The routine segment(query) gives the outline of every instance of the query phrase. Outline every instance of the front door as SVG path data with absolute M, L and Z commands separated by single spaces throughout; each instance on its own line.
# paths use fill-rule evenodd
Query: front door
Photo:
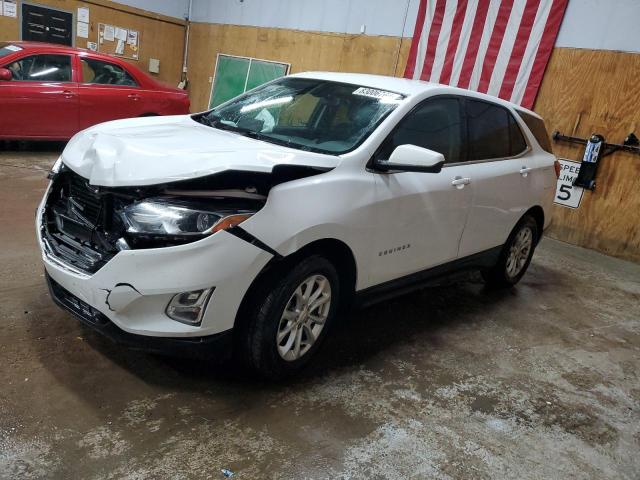
M 72 56 L 61 54 L 39 54 L 26 56 L 3 66 L 12 72 L 12 80 L 0 82 L 0 103 L 5 107 L 6 115 L 0 115 L 0 135 L 11 138 L 40 138 L 63 139 L 69 138 L 78 131 L 78 87 L 73 78 Z
M 473 198 L 473 185 L 468 165 L 460 163 L 464 157 L 463 124 L 459 100 L 454 97 L 437 97 L 424 102 L 405 117 L 376 154 L 382 159 L 387 159 L 398 145 L 411 144 L 430 149 L 443 154 L 447 163 L 440 173 L 422 173 L 406 172 L 377 175 L 376 190 L 376 200 L 374 207 L 376 221 L 372 233 L 374 247 L 371 264 L 370 279 L 371 284 L 378 284 L 405 276 L 456 259 L 458 255 L 458 248 Z
M 48 8 L 23 3 L 21 7 L 22 11 L 22 40 L 29 41 L 35 41 L 53 43 L 70 46 L 73 46 L 73 34 L 72 36 L 73 15 L 70 13 Z

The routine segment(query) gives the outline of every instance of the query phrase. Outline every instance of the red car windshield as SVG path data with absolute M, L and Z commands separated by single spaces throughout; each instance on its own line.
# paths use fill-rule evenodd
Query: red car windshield
M 7 56 L 14 53 L 22 50 L 22 47 L 20 47 L 15 45 L 4 43 L 0 43 L 0 58 Z

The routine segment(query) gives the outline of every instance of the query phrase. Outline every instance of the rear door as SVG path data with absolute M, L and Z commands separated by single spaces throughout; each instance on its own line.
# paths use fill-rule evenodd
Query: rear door
M 80 71 L 81 77 L 79 88 L 80 116 L 80 125 L 81 129 L 106 121 L 139 116 L 144 113 L 144 92 L 133 77 L 126 69 L 117 64 L 100 59 L 86 56 L 79 56 Z
M 73 57 L 69 54 L 35 54 L 27 55 L 2 66 L 12 71 L 12 80 L 0 83 L 0 101 L 6 114 L 0 115 L 0 134 L 6 138 L 68 138 L 78 131 L 78 87 L 74 77 L 72 66 Z
M 411 144 L 430 149 L 443 154 L 447 163 L 440 173 L 426 173 L 404 172 L 377 175 L 375 213 L 376 222 L 371 233 L 373 247 L 370 276 L 371 284 L 378 284 L 414 273 L 456 259 L 459 245 L 473 198 L 473 185 L 468 166 L 461 161 L 465 158 L 464 145 L 464 133 L 461 108 L 458 98 L 450 96 L 430 98 L 418 106 L 403 119 L 382 146 L 376 155 L 382 159 L 387 159 L 398 145 Z
M 503 245 L 511 231 L 526 210 L 533 205 L 531 182 L 534 167 L 527 142 L 511 112 L 503 106 L 485 101 L 468 98 L 464 100 L 468 137 L 468 163 L 474 186 L 474 197 L 467 224 L 460 245 L 459 256 L 463 257 Z

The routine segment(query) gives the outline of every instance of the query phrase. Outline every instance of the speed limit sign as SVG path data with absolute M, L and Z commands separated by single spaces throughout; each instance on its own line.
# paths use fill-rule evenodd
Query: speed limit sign
M 583 187 L 577 187 L 572 184 L 578 175 L 580 168 L 581 162 L 578 162 L 565 159 L 558 159 L 560 166 L 560 173 L 557 184 L 554 203 L 566 207 L 575 209 L 579 207 L 584 191 Z

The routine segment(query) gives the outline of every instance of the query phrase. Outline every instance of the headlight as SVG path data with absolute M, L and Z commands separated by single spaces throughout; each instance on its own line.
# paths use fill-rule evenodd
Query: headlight
M 215 210 L 162 199 L 148 199 L 133 204 L 126 207 L 119 213 L 125 225 L 127 233 L 133 234 L 167 236 L 203 236 L 233 227 L 252 216 L 254 212 L 250 211 L 226 210 L 215 211 Z

